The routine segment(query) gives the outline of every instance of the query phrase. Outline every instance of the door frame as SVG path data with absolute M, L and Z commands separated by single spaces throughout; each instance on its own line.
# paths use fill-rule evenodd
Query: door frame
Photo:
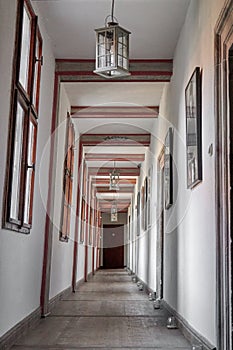
M 228 58 L 230 46 L 233 42 L 233 0 L 228 0 L 221 12 L 215 28 L 215 128 L 216 145 L 215 150 L 216 154 L 215 169 L 216 221 L 216 275 L 217 281 L 216 286 L 217 308 L 216 323 L 217 331 L 217 345 L 219 350 L 228 350 L 232 348 L 232 338 L 230 330 L 232 329 L 231 310 L 232 305 L 231 296 L 231 282 L 230 278 L 231 272 L 231 263 L 230 259 L 231 247 L 231 228 L 232 230 L 231 217 L 230 188 L 230 132 L 229 95 L 229 79 Z
M 157 186 L 158 190 L 157 199 L 158 206 L 157 217 L 158 217 L 157 224 L 157 230 L 156 253 L 156 267 L 157 265 L 156 272 L 157 276 L 156 277 L 156 292 L 158 298 L 163 299 L 164 291 L 164 213 L 165 209 L 164 196 L 164 171 L 165 151 L 165 147 L 163 146 L 158 157 L 157 164 Z

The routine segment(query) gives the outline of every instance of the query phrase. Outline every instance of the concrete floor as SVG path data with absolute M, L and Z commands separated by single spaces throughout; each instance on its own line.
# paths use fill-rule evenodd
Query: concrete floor
M 190 350 L 191 346 L 183 336 L 179 330 L 167 330 L 166 325 L 167 313 L 163 310 L 153 310 L 153 303 L 148 300 L 148 296 L 143 292 L 139 291 L 135 283 L 132 282 L 125 270 L 103 270 L 98 272 L 92 280 L 82 285 L 75 294 L 70 295 L 70 297 L 60 301 L 49 317 L 40 321 L 39 326 L 13 346 L 12 350 L 38 350 L 45 349 L 56 350 L 87 349 L 116 349 L 135 349 L 139 350 L 145 349 L 150 350 L 154 349 L 169 350 Z

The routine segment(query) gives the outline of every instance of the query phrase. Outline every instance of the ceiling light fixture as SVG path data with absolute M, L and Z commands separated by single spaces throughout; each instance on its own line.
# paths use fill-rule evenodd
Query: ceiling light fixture
M 111 208 L 111 222 L 117 222 L 118 220 L 117 204 L 116 201 L 114 201 Z
M 114 16 L 114 6 L 115 0 L 112 0 L 112 6 L 111 15 L 107 16 L 105 20 L 105 27 L 103 28 L 95 29 L 96 33 L 96 68 L 94 72 L 99 75 L 106 78 L 116 78 L 130 75 L 129 68 L 129 36 L 131 33 L 127 30 L 119 26 L 117 20 Z M 108 22 L 109 17 L 111 20 Z
M 117 190 L 115 191 L 119 190 L 119 178 L 120 174 L 119 171 L 116 170 L 115 165 L 115 161 L 114 164 L 114 168 L 109 174 L 110 178 L 109 189 L 112 190 Z

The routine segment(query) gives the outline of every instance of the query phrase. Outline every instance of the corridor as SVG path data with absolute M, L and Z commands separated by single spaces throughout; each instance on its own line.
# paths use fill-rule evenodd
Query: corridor
M 233 350 L 233 78 L 233 0 L 0 0 L 0 216 L 0 350 L 145 349 L 178 350 Z M 155 309 L 146 292 L 153 292 L 162 308 Z M 174 317 L 180 329 L 167 329 L 169 314 Z M 140 291 L 132 276 L 144 283 L 144 291 Z
M 38 326 L 28 334 L 25 338 L 21 339 L 13 346 L 12 350 L 65 349 L 140 349 L 185 350 L 190 349 L 190 345 L 183 336 L 179 330 L 168 330 L 166 326 L 167 315 L 165 310 L 154 310 L 152 302 L 148 300 L 146 293 L 139 291 L 136 284 L 131 281 L 131 276 L 129 276 L 125 270 L 99 270 L 92 280 L 82 285 L 78 288 L 76 293 L 60 301 L 49 317 L 41 320 Z

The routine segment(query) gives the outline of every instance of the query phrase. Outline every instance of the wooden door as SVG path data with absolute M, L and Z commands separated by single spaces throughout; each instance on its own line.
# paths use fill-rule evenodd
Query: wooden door
M 122 268 L 124 267 L 124 225 L 104 225 L 103 228 L 103 268 L 107 269 Z

